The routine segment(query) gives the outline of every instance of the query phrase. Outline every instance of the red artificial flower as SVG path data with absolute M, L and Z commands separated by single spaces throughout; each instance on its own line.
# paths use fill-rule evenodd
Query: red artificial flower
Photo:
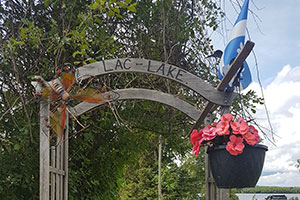
M 192 150 L 194 151 L 192 152 L 196 155 L 194 156 L 198 156 L 200 149 L 200 142 L 199 141 L 195 143 Z
M 203 132 L 204 131 L 200 130 L 199 133 L 195 128 L 190 135 L 190 141 L 194 146 L 196 143 L 196 142 L 200 141 L 200 144 L 203 140 L 203 136 L 202 138 Z
M 203 133 L 202 138 L 203 136 L 204 140 L 211 140 L 215 138 L 216 136 L 216 128 L 209 125 L 207 125 L 203 130 L 202 128 Z
M 239 118 L 238 120 L 234 121 L 234 117 L 230 114 L 225 114 L 221 116 L 221 120 L 217 123 L 216 122 L 211 125 L 208 125 L 204 128 L 199 131 L 193 130 L 190 136 L 190 141 L 193 145 L 193 153 L 198 156 L 201 146 L 212 144 L 212 146 L 217 145 L 221 142 L 226 142 L 226 150 L 232 155 L 237 155 L 242 154 L 246 143 L 250 145 L 254 145 L 259 142 L 260 138 L 258 134 L 258 130 L 252 125 L 248 126 L 243 118 Z M 215 139 L 217 136 L 217 140 Z
M 253 133 L 256 139 L 256 143 L 259 142 L 260 138 L 258 134 L 258 131 L 254 126 L 250 125 L 249 128 L 249 132 Z
M 258 134 L 258 130 L 252 125 L 249 126 L 249 131 L 254 134 Z
M 232 155 L 237 155 L 242 153 L 245 146 L 243 143 L 243 138 L 239 137 L 234 136 L 236 135 L 231 135 L 229 139 L 231 140 L 227 143 L 226 150 Z
M 255 135 L 250 132 L 247 132 L 247 133 L 243 135 L 243 137 L 248 144 L 251 145 L 255 145 L 257 143 Z
M 240 134 L 242 135 L 247 133 L 249 129 L 249 127 L 242 117 L 236 122 L 231 122 L 230 124 L 234 134 Z
M 216 129 L 216 133 L 221 136 L 222 135 L 228 135 L 230 134 L 229 127 L 229 122 L 227 121 L 221 121 L 217 124 Z
M 228 114 L 223 114 L 221 118 L 221 121 L 226 121 L 230 122 L 233 121 L 234 118 L 231 114 L 227 113 Z

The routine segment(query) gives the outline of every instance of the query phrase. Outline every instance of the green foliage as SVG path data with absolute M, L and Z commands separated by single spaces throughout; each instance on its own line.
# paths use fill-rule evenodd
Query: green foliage
M 249 188 L 237 189 L 237 193 L 300 193 L 300 188 L 298 187 L 284 187 L 266 186 L 258 186 L 254 188 Z
M 168 62 L 191 72 L 216 86 L 217 80 L 210 67 L 205 65 L 204 58 L 211 53 L 210 39 L 206 35 L 206 28 L 217 28 L 217 17 L 221 14 L 214 1 L 201 1 L 202 6 L 194 7 L 194 1 L 166 0 L 100 0 L 90 1 L 86 0 L 62 1 L 55 0 L 31 1 L 1 0 L 0 15 L 1 50 L 0 57 L 0 133 L 0 193 L 2 199 L 38 199 L 39 185 L 39 125 L 38 100 L 32 95 L 34 91 L 29 78 L 33 75 L 41 75 L 47 80 L 54 79 L 56 71 L 67 63 L 73 64 L 77 67 L 101 60 L 119 57 L 132 57 L 145 58 Z M 197 158 L 190 154 L 192 148 L 187 135 L 193 122 L 188 117 L 174 109 L 154 102 L 134 100 L 136 101 L 121 101 L 83 115 L 78 120 L 87 127 L 83 130 L 74 120 L 71 124 L 69 159 L 69 199 L 157 199 L 157 147 L 159 135 L 163 137 L 162 180 L 163 199 L 198 199 L 204 188 L 204 152 Z M 205 99 L 182 86 L 156 76 L 134 73 L 125 73 L 121 75 L 111 74 L 95 78 L 95 82 L 106 82 L 109 89 L 118 89 L 126 87 L 136 87 L 154 89 L 176 95 L 201 108 Z M 248 101 L 255 103 L 255 94 L 251 93 Z M 205 20 L 197 14 L 205 16 Z
M 191 154 L 187 154 L 185 158 L 180 161 L 180 165 L 178 165 L 173 162 L 164 167 L 162 171 L 162 188 L 163 198 L 171 200 L 176 199 L 182 199 L 193 200 L 198 199 L 203 189 L 204 185 L 204 165 L 203 158 L 204 154 L 202 153 L 199 157 L 195 158 L 195 156 Z M 128 165 L 125 171 L 125 187 L 121 191 L 121 200 L 134 199 L 138 200 L 147 199 L 157 199 L 157 157 L 154 153 L 153 156 L 149 155 L 145 155 L 139 160 L 137 164 Z M 167 164 L 163 161 L 164 165 Z
M 113 115 L 107 107 L 106 109 L 97 110 L 82 117 L 86 119 L 85 121 L 88 128 L 79 133 L 75 132 L 72 134 L 76 135 L 70 142 L 71 146 L 70 149 L 74 149 L 74 151 L 70 153 L 70 160 L 69 164 L 70 168 L 70 199 L 93 199 L 97 197 L 97 199 L 118 199 L 119 189 L 122 185 L 123 180 L 122 178 L 124 165 L 134 161 L 138 153 L 142 150 L 139 144 L 137 133 L 113 125 L 115 122 Z
M 257 105 L 262 105 L 264 102 L 263 98 L 258 97 L 254 90 L 249 90 L 246 94 L 242 94 L 234 99 L 232 109 L 233 114 L 237 115 L 241 115 L 240 111 L 241 112 L 246 109 L 250 110 L 253 114 L 255 114 Z
M 135 3 L 119 1 L 103 1 L 106 9 L 90 9 L 90 1 L 29 1 L 5 0 L 0 3 L 0 34 L 1 38 L 0 69 L 0 175 L 0 193 L 2 199 L 39 199 L 39 125 L 38 100 L 33 97 L 34 90 L 30 83 L 31 75 L 41 75 L 47 80 L 54 78 L 55 71 L 66 63 L 86 64 L 98 60 L 118 55 L 119 46 L 110 32 L 108 23 L 121 15 L 134 11 Z M 120 181 L 114 186 L 117 180 L 121 180 L 123 163 L 128 160 L 128 153 L 118 157 L 116 153 L 109 159 L 102 163 L 103 173 L 112 174 L 111 178 L 102 183 L 100 175 L 92 178 L 94 174 L 99 174 L 99 162 L 99 155 L 94 161 L 84 153 L 90 147 L 84 143 L 94 137 L 87 134 L 90 138 L 74 140 L 70 144 L 70 152 L 74 153 L 77 148 L 74 143 L 81 147 L 78 151 L 79 158 L 74 155 L 74 164 L 70 159 L 70 185 L 74 186 L 70 192 L 70 197 L 78 199 L 76 195 L 93 199 L 97 198 L 108 199 L 119 194 L 117 189 L 121 187 Z M 113 163 L 112 160 L 116 162 L 115 170 L 108 171 L 113 168 L 107 163 Z M 79 185 L 85 177 L 87 181 L 85 185 Z M 111 14 L 111 10 L 118 10 L 121 12 Z M 129 151 L 133 154 L 131 149 L 123 145 Z M 110 151 L 110 147 L 103 152 Z M 96 192 L 95 188 L 102 188 Z
M 238 196 L 236 194 L 236 189 L 230 189 L 230 198 L 228 199 L 233 200 L 239 200 Z

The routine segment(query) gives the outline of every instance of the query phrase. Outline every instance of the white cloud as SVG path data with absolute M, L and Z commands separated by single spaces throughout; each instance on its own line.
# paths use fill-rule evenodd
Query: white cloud
M 264 139 L 265 143 L 269 146 L 269 150 L 266 155 L 266 159 L 262 176 L 259 181 L 258 185 L 275 186 L 273 185 L 282 186 L 300 186 L 300 173 L 295 166 L 297 159 L 300 159 L 300 129 L 297 127 L 300 122 L 300 66 L 291 68 L 293 67 L 288 65 L 283 67 L 274 80 L 263 90 L 264 92 L 266 102 L 275 134 L 276 146 Z M 266 127 L 268 127 L 265 111 L 263 106 L 260 106 L 255 116 L 258 123 Z M 259 85 L 256 83 L 251 84 L 249 89 L 257 91 L 258 95 L 261 94 Z
M 297 180 L 297 176 L 299 176 L 299 174 L 300 173 L 291 171 L 283 173 L 279 172 L 272 175 L 266 176 L 262 176 L 259 181 L 258 185 L 263 186 L 277 186 L 294 187 L 300 187 L 299 178 Z

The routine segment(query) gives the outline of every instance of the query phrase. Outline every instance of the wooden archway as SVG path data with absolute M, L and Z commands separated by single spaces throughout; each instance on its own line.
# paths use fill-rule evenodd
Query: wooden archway
M 195 91 L 205 98 L 208 102 L 202 111 L 197 110 L 194 106 L 172 95 L 153 90 L 134 88 L 136 89 L 123 89 L 115 91 L 120 94 L 120 99 L 141 99 L 154 101 L 166 104 L 175 108 L 183 112 L 196 121 L 195 128 L 199 127 L 208 113 L 212 112 L 212 108 L 216 105 L 227 107 L 231 105 L 232 99 L 228 99 L 224 89 L 238 70 L 243 62 L 252 50 L 254 43 L 248 41 L 235 60 L 231 65 L 230 69 L 216 89 L 200 78 L 176 66 L 152 60 L 128 58 L 122 59 L 113 59 L 94 63 L 81 67 L 77 69 L 76 78 L 78 81 L 86 79 L 92 76 L 96 76 L 113 73 L 132 72 L 136 72 L 152 74 L 173 80 Z M 49 137 L 50 135 L 49 129 L 47 128 L 48 122 L 43 119 L 49 118 L 49 110 L 50 106 L 48 102 L 41 101 L 40 106 L 40 200 L 47 200 L 51 199 L 64 200 L 68 199 L 68 122 L 62 143 L 55 147 L 50 147 Z M 81 103 L 70 109 L 71 113 L 76 116 L 80 115 L 101 104 Z M 41 90 L 36 82 L 32 82 L 36 89 Z M 211 177 L 207 177 L 207 183 L 210 183 Z M 208 199 L 214 200 L 218 197 L 208 197 Z M 224 199 L 221 194 L 219 200 Z M 206 192 L 210 194 L 213 190 Z

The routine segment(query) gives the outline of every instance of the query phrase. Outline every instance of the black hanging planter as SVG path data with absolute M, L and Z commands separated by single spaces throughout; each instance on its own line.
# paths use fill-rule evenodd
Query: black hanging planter
M 211 168 L 212 174 L 218 188 L 236 188 L 255 187 L 261 174 L 264 162 L 265 153 L 268 149 L 266 145 L 257 144 L 253 146 L 249 145 L 245 145 L 243 153 L 236 156 L 231 155 L 226 149 L 226 145 L 222 145 L 215 147 L 211 147 L 207 150 L 209 162 Z

